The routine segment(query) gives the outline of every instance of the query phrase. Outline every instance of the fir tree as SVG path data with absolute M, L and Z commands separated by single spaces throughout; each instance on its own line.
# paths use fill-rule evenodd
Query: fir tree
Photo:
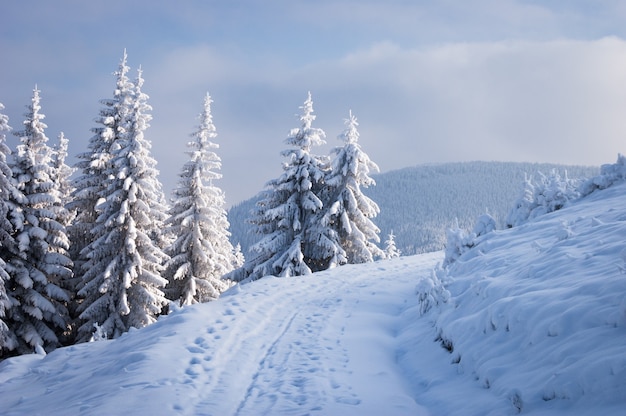
M 128 77 L 127 55 L 125 50 L 116 73 L 116 86 L 112 98 L 100 100 L 103 105 L 96 122 L 99 126 L 92 129 L 93 135 L 90 139 L 87 151 L 77 156 L 79 160 L 75 167 L 81 173 L 72 181 L 72 189 L 71 200 L 67 205 L 68 210 L 77 214 L 68 230 L 71 242 L 70 255 L 74 263 L 74 271 L 77 278 L 81 280 L 86 270 L 84 266 L 89 254 L 85 248 L 99 237 L 94 231 L 97 217 L 96 207 L 110 180 L 109 174 L 112 149 L 117 146 L 116 142 L 127 129 L 128 120 L 132 98 L 132 91 L 134 87 Z
M 7 162 L 7 156 L 12 153 L 6 143 L 6 135 L 11 129 L 8 123 L 8 117 L 0 112 L 0 359 L 20 346 L 17 337 L 13 330 L 7 326 L 6 320 L 11 314 L 11 310 L 14 306 L 7 294 L 7 286 L 11 285 L 11 278 L 8 272 L 10 266 L 5 263 L 17 254 L 17 246 L 14 236 L 14 229 L 11 219 L 21 215 L 21 211 L 15 209 L 14 201 L 21 203 L 26 202 L 23 196 L 16 188 L 12 176 L 12 172 Z M 0 111 L 5 108 L 0 102 Z
M 56 188 L 59 195 L 60 203 L 58 206 L 57 213 L 59 220 L 64 226 L 68 227 L 71 223 L 75 214 L 66 208 L 72 200 L 73 187 L 70 178 L 76 170 L 65 163 L 68 153 L 68 148 L 69 140 L 65 137 L 62 131 L 58 137 L 58 142 L 53 148 L 51 178 Z
M 229 286 L 220 278 L 232 270 L 240 260 L 236 257 L 236 253 L 229 240 L 229 225 L 224 207 L 225 199 L 222 190 L 214 185 L 214 181 L 223 176 L 216 172 L 221 166 L 221 160 L 213 150 L 220 147 L 212 141 L 217 135 L 211 113 L 211 98 L 207 93 L 198 129 L 192 136 L 194 140 L 188 143 L 190 160 L 185 164 L 181 172 L 178 186 L 173 193 L 173 205 L 169 212 L 168 231 L 178 237 L 169 247 L 166 252 L 171 257 L 166 265 L 165 276 L 169 282 L 165 293 L 169 299 L 179 302 L 181 306 L 214 300 Z
M 293 276 L 309 274 L 317 270 L 325 252 L 309 245 L 319 244 L 312 239 L 317 234 L 310 231 L 318 225 L 314 221 L 324 205 L 319 195 L 323 186 L 324 172 L 327 163 L 325 159 L 311 154 L 311 148 L 325 143 L 325 134 L 323 130 L 311 126 L 315 118 L 310 92 L 302 108 L 301 127 L 292 129 L 285 142 L 293 147 L 282 152 L 287 161 L 283 166 L 283 174 L 278 178 L 268 183 L 250 222 L 256 226 L 256 232 L 262 236 L 260 241 L 251 248 L 251 258 L 243 266 L 227 276 L 238 282 L 249 277 L 252 281 L 268 275 L 283 276 Z
M 371 220 L 380 212 L 377 204 L 361 192 L 361 187 L 375 186 L 375 181 L 369 176 L 370 170 L 378 171 L 378 167 L 361 148 L 358 142 L 359 136 L 356 117 L 351 112 L 346 122 L 346 129 L 338 138 L 345 142 L 345 146 L 333 149 L 335 156 L 326 180 L 328 198 L 322 222 L 329 225 L 337 232 L 341 246 L 346 252 L 347 262 L 351 264 L 369 262 L 377 258 L 384 258 L 384 252 L 373 243 L 380 243 L 379 235 L 380 230 Z
M 76 215 L 76 211 L 68 209 L 72 201 L 73 186 L 70 177 L 74 173 L 75 169 L 67 165 L 65 161 L 67 157 L 69 141 L 61 131 L 58 137 L 58 142 L 53 148 L 52 156 L 51 177 L 59 197 L 59 202 L 54 205 L 55 214 L 60 224 L 66 228 L 68 237 L 70 228 Z M 68 331 L 61 340 L 64 345 L 73 343 L 75 335 L 76 295 L 80 285 L 80 278 L 75 273 L 72 278 L 64 280 L 62 288 L 67 292 L 70 297 L 68 308 L 70 319 L 69 327 Z M 63 252 L 72 258 L 69 250 Z M 71 248 L 69 239 L 67 243 Z
M 67 255 L 68 241 L 65 228 L 57 219 L 56 207 L 60 204 L 59 196 L 52 179 L 51 157 L 52 151 L 47 144 L 48 139 L 43 131 L 47 127 L 42 121 L 45 116 L 41 113 L 39 91 L 35 88 L 31 104 L 25 116 L 24 130 L 14 134 L 20 138 L 21 143 L 18 147 L 12 168 L 17 187 L 25 198 L 25 202 L 17 205 L 24 215 L 15 224 L 18 247 L 17 256 L 11 258 L 9 272 L 11 276 L 9 295 L 14 305 L 9 316 L 9 327 L 13 328 L 19 340 L 18 352 L 30 352 L 43 349 L 48 350 L 56 348 L 59 344 L 59 336 L 66 332 L 69 319 L 67 308 L 69 297 L 67 292 L 62 289 L 66 280 L 72 277 L 70 268 L 71 262 Z
M 401 252 L 397 247 L 395 241 L 395 236 L 393 233 L 393 229 L 389 234 L 387 239 L 385 242 L 385 258 L 389 259 L 394 258 L 400 257 L 401 256 Z
M 129 112 L 119 114 L 119 119 L 126 122 L 118 125 L 117 136 L 109 148 L 110 154 L 102 173 L 108 186 L 100 192 L 101 201 L 95 208 L 98 214 L 93 233 L 97 238 L 82 251 L 88 259 L 84 267 L 83 286 L 78 294 L 84 298 L 78 309 L 83 323 L 78 330 L 79 340 L 90 340 L 95 325 L 99 326 L 108 339 L 117 338 L 131 327 L 139 328 L 154 322 L 166 302 L 161 288 L 168 282 L 160 276 L 161 265 L 167 257 L 155 242 L 155 234 L 161 229 L 164 212 L 161 202 L 163 198 L 155 161 L 150 155 L 150 143 L 143 136 L 151 117 L 148 113 L 151 108 L 147 103 L 147 95 L 141 92 L 143 81 L 140 71 L 137 81 L 124 87 L 129 89 L 121 92 L 120 96 L 132 98 L 118 107 Z

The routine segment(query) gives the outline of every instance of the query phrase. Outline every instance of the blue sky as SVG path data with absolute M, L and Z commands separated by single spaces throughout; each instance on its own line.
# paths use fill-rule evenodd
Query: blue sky
M 328 145 L 316 150 L 323 155 L 340 143 L 336 138 L 350 109 L 359 118 L 362 147 L 383 171 L 424 163 L 475 160 L 528 161 L 597 165 L 611 162 L 626 148 L 626 4 L 619 0 L 580 1 L 460 0 L 426 1 L 393 0 L 280 1 L 63 1 L 26 0 L 4 4 L 0 36 L 0 99 L 14 129 L 19 129 L 35 83 L 40 88 L 49 137 L 53 143 L 61 130 L 70 140 L 70 154 L 84 152 L 102 100 L 113 95 L 114 72 L 126 47 L 133 71 L 141 65 L 154 119 L 148 132 L 166 190 L 175 186 L 180 168 L 186 160 L 185 145 L 194 130 L 206 91 L 211 94 L 224 177 L 219 183 L 230 205 L 251 196 L 281 172 L 283 141 L 290 129 L 298 126 L 297 114 L 310 89 L 317 115 L 316 126 L 326 130 Z

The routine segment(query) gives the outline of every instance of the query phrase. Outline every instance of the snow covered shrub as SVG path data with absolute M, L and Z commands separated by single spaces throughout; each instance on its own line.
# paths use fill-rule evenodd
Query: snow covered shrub
M 482 214 L 478 219 L 473 231 L 474 238 L 482 236 L 496 229 L 496 221 L 491 215 L 487 214 Z
M 626 156 L 619 154 L 615 164 L 606 164 L 601 166 L 600 175 L 594 177 L 588 180 L 581 185 L 581 195 L 587 195 L 598 189 L 605 189 L 620 181 L 624 181 L 626 178 Z
M 430 276 L 422 278 L 418 283 L 416 289 L 419 300 L 420 308 L 420 315 L 423 315 L 434 307 L 447 302 L 451 296 L 449 291 L 445 288 L 444 283 L 440 278 L 441 272 L 445 273 L 445 270 L 438 268 L 439 269 L 432 270 Z
M 443 267 L 446 267 L 454 262 L 462 255 L 478 243 L 478 238 L 496 229 L 496 221 L 490 214 L 484 214 L 479 217 L 475 226 L 471 234 L 467 235 L 465 231 L 458 227 L 457 223 L 454 228 L 448 229 L 446 233 L 447 237 Z
M 505 224 L 509 228 L 520 225 L 532 218 L 561 209 L 571 201 L 578 199 L 581 195 L 579 188 L 579 181 L 575 180 L 569 179 L 566 170 L 563 177 L 555 170 L 552 170 L 549 177 L 538 171 L 536 180 L 531 177 L 526 177 L 520 195 L 505 220 Z
M 465 252 L 472 247 L 471 239 L 464 230 L 458 227 L 458 224 L 455 228 L 450 228 L 446 231 L 447 241 L 445 249 L 445 255 L 443 263 L 443 267 L 446 267 L 454 262 Z

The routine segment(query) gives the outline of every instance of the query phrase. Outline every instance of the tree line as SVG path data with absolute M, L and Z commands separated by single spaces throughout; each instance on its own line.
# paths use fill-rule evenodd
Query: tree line
M 379 229 L 372 221 L 379 211 L 377 204 L 363 194 L 359 188 L 375 184 L 368 172 L 379 169 L 358 146 L 357 118 L 350 114 L 340 138 L 345 144 L 334 149 L 334 158 L 314 155 L 311 148 L 324 142 L 325 133 L 311 124 L 315 120 L 310 92 L 302 108 L 301 127 L 292 130 L 285 142 L 292 147 L 281 154 L 287 159 L 282 176 L 269 182 L 249 221 L 261 237 L 246 260 L 238 247 L 231 245 L 224 193 L 213 181 L 220 179 L 221 160 L 214 150 L 220 147 L 213 141 L 217 136 L 211 113 L 211 96 L 205 96 L 199 124 L 187 146 L 188 161 L 183 165 L 169 205 L 166 200 L 148 139 L 144 136 L 151 119 L 148 95 L 141 91 L 144 83 L 141 68 L 131 81 L 126 51 L 115 74 L 116 84 L 112 97 L 103 100 L 86 152 L 77 155 L 78 162 L 72 167 L 66 164 L 68 141 L 61 132 L 57 145 L 50 147 L 40 103 L 40 91 L 36 86 L 21 129 L 13 133 L 20 142 L 14 152 L 6 145 L 6 134 L 12 130 L 0 104 L 0 358 L 36 351 L 43 354 L 63 345 L 118 337 L 132 327 L 140 328 L 150 324 L 172 307 L 214 300 L 233 284 L 267 276 L 298 276 L 349 263 L 359 263 L 398 255 L 392 233 L 386 241 L 386 251 L 377 247 Z

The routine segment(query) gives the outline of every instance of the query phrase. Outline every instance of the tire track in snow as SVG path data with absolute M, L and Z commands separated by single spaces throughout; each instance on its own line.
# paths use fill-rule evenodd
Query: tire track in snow
M 306 318 L 298 317 L 299 299 L 310 299 L 310 295 L 303 296 L 312 289 L 320 288 L 319 296 L 324 298 L 333 297 L 335 293 L 343 288 L 347 283 L 332 284 L 330 288 L 321 287 L 321 283 L 303 282 L 299 279 L 317 279 L 317 276 L 294 278 L 266 278 L 268 281 L 255 283 L 249 289 L 244 286 L 235 295 L 222 297 L 217 303 L 221 303 L 221 315 L 206 328 L 206 335 L 198 336 L 187 348 L 192 357 L 185 371 L 186 382 L 192 385 L 197 391 L 196 404 L 190 403 L 189 397 L 185 397 L 186 403 L 175 405 L 173 410 L 187 414 L 213 414 L 217 411 L 223 411 L 225 402 L 229 404 L 227 414 L 233 414 L 245 406 L 246 398 L 254 387 L 254 382 L 247 386 L 241 386 L 241 380 L 258 380 L 263 375 L 257 370 L 269 365 L 276 366 L 275 360 L 285 354 L 284 360 L 288 359 L 289 353 L 277 349 L 286 333 L 291 333 L 306 325 Z M 271 343 L 267 342 L 268 334 L 278 334 Z M 239 303 L 246 305 L 245 310 Z
M 349 360 L 346 349 L 342 345 L 343 327 L 341 323 L 346 316 L 344 310 L 344 301 L 336 296 L 344 292 L 346 286 L 343 282 L 338 286 L 320 293 L 320 297 L 300 306 L 309 314 L 294 313 L 288 324 L 274 342 L 263 359 L 248 389 L 248 393 L 238 408 L 237 415 L 280 414 L 302 414 L 323 412 L 329 403 L 338 403 L 342 405 L 358 405 L 361 401 L 351 391 L 352 387 L 344 385 L 338 381 L 336 374 L 347 373 L 346 367 Z M 323 285 L 322 277 L 319 284 Z

